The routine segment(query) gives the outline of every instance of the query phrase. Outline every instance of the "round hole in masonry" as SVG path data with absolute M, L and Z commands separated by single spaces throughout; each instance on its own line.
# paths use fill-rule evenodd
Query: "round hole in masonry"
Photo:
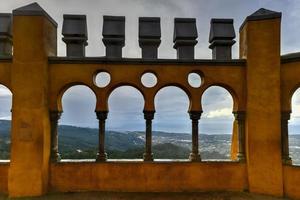
M 111 81 L 111 77 L 109 73 L 107 72 L 101 72 L 97 74 L 95 79 L 95 83 L 97 87 L 103 88 L 107 86 L 110 82 Z
M 144 73 L 141 78 L 141 81 L 143 85 L 144 86 L 148 88 L 154 87 L 157 83 L 157 78 L 155 74 L 150 72 L 146 72 L 148 73 Z
M 189 73 L 188 78 L 188 82 L 191 87 L 195 88 L 199 88 L 201 85 L 201 77 L 198 73 L 192 72 L 193 73 Z

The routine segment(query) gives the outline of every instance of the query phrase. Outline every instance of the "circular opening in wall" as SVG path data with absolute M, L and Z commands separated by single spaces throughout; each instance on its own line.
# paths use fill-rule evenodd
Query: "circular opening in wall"
M 109 73 L 105 72 L 101 72 L 97 74 L 95 78 L 95 83 L 97 87 L 103 88 L 107 86 L 110 82 L 111 81 L 111 77 Z
M 154 87 L 157 83 L 157 78 L 155 74 L 150 72 L 146 72 L 148 73 L 143 74 L 141 78 L 141 81 L 143 85 L 144 86 L 149 88 Z
M 195 88 L 199 88 L 201 85 L 201 77 L 198 73 L 192 72 L 194 73 L 189 73 L 188 78 L 188 82 L 191 87 Z

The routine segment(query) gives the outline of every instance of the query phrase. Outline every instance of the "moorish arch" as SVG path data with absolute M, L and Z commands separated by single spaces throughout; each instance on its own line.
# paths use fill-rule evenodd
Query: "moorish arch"
M 58 89 L 55 96 L 53 97 L 56 97 L 56 108 L 51 108 L 51 110 L 63 111 L 63 98 L 66 93 L 66 92 L 70 92 L 71 89 L 71 91 L 75 89 L 76 87 L 75 92 L 80 88 L 82 88 L 78 90 L 80 90 L 87 91 L 92 92 L 94 97 L 96 98 L 96 103 L 97 101 L 97 97 L 96 93 L 95 88 L 94 88 L 83 82 L 79 82 L 81 81 L 77 82 L 72 82 L 65 84 Z M 96 109 L 96 104 L 95 107 Z M 52 96 L 51 98 L 53 98 Z
M 203 159 L 230 159 L 231 145 L 232 138 L 234 117 L 233 112 L 233 99 L 231 94 L 224 87 L 218 86 L 211 86 L 206 89 L 202 96 L 201 101 L 203 112 L 199 124 L 200 134 L 200 151 Z M 206 149 L 212 146 L 216 147 L 213 151 Z
M 299 138 L 300 130 L 299 132 L 300 124 L 300 119 L 299 121 L 300 113 L 300 88 L 297 88 L 293 93 L 291 99 L 291 109 L 290 118 L 288 122 L 288 135 L 287 139 L 288 147 L 288 151 L 286 152 L 288 160 L 289 159 L 291 159 L 292 164 L 295 165 L 300 165 L 300 149 L 299 145 L 300 137 Z
M 96 103 L 96 97 L 93 91 L 88 87 L 84 85 L 75 85 L 65 90 L 62 96 L 62 110 L 61 117 L 59 121 L 59 125 L 61 125 L 58 129 L 58 148 L 62 158 L 65 159 L 91 158 L 95 158 L 97 148 L 98 144 L 97 142 L 98 134 L 97 128 L 98 126 L 98 122 L 95 111 Z M 94 149 L 94 151 L 90 153 L 90 149 Z M 62 126 L 63 125 L 69 125 L 67 126 Z
M 190 101 L 188 96 L 184 90 L 176 86 L 167 86 L 162 88 L 156 93 L 155 100 L 155 114 L 153 122 L 153 128 L 154 132 L 153 137 L 153 149 L 155 158 L 168 159 L 188 159 L 189 155 L 191 151 L 191 125 L 190 118 L 188 113 L 189 109 Z M 174 137 L 183 137 L 185 142 L 180 143 L 176 143 L 171 139 Z M 161 134 L 167 140 L 163 141 L 155 141 L 156 134 Z
M 6 160 L 10 159 L 10 155 L 11 137 L 11 132 L 12 106 L 12 98 L 13 94 L 9 88 L 2 84 L 0 84 L 0 106 L 1 104 L 0 111 L 0 159 L 2 160 Z
M 143 157 L 145 141 L 145 134 L 144 130 L 145 124 L 143 113 L 144 105 L 144 98 L 141 91 L 132 86 L 125 85 L 114 88 L 110 94 L 108 100 L 108 114 L 106 122 L 105 148 L 108 156 L 108 158 L 119 159 L 142 159 Z M 136 134 L 138 137 L 136 138 Z M 135 150 L 131 149 L 134 148 Z

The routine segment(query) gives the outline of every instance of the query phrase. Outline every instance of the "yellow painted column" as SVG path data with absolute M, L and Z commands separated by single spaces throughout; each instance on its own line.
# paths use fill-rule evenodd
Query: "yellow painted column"
M 12 77 L 11 81 L 13 96 L 12 121 L 12 134 L 11 159 L 8 182 L 9 196 L 13 197 L 24 196 L 39 196 L 47 191 L 49 171 L 50 141 L 50 125 L 48 103 L 48 56 L 52 56 L 56 55 L 56 33 L 56 29 L 57 25 L 54 21 L 36 2 L 27 6 L 17 9 L 13 11 L 13 42 L 14 46 L 13 53 Z
M 248 173 L 249 187 L 250 192 L 268 194 L 278 196 L 283 196 L 283 190 L 282 164 L 281 157 L 281 133 L 280 120 L 281 116 L 280 107 L 280 33 L 281 13 L 261 9 L 247 17 L 240 30 L 240 57 L 247 59 L 247 90 L 246 123 L 246 152 Z

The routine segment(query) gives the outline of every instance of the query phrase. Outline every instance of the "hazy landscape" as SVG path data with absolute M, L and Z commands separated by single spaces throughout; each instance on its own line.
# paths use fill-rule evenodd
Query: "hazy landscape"
M 63 159 L 94 159 L 96 155 L 98 146 L 98 129 L 85 128 L 62 125 L 59 128 L 59 151 Z M 110 159 L 141 159 L 144 152 L 145 138 L 145 132 L 125 132 L 107 131 L 106 138 L 106 150 Z M 153 131 L 153 148 L 154 158 L 159 159 L 187 159 L 191 151 L 191 135 L 183 133 L 175 133 L 161 132 Z M 200 147 L 200 151 L 202 159 L 230 159 L 230 155 L 231 135 L 221 134 L 223 135 L 216 135 L 200 134 L 199 141 Z M 0 159 L 9 159 L 10 135 L 10 121 L 0 120 Z M 300 164 L 300 135 L 292 135 L 289 137 L 290 141 L 290 153 L 294 164 Z

